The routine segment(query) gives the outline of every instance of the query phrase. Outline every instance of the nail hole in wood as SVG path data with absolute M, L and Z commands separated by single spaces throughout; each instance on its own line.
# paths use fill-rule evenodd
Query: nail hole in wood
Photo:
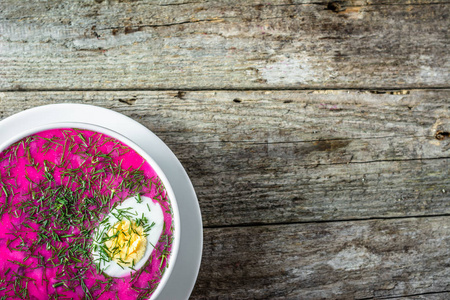
M 233 99 L 233 102 L 237 103 L 241 103 L 242 101 L 242 100 L 238 98 L 234 98 L 236 99 Z
M 184 98 L 186 94 L 186 92 L 182 91 L 178 91 L 176 96 L 174 96 L 180 99 L 184 99 Z

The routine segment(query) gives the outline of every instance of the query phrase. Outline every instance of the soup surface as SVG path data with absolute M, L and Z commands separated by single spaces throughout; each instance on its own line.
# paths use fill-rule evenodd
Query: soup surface
M 47 130 L 24 138 L 0 152 L 0 275 L 0 299 L 148 299 L 157 287 L 168 265 L 173 239 L 172 207 L 166 191 L 154 169 L 135 151 L 118 140 L 101 133 L 73 128 Z

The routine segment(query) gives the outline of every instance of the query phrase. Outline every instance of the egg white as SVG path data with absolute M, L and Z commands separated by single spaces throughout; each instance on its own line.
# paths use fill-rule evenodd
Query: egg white
M 100 269 L 109 276 L 114 277 L 124 277 L 135 271 L 139 270 L 146 262 L 149 258 L 151 254 L 161 235 L 164 225 L 164 217 L 162 209 L 159 203 L 153 202 L 151 198 L 140 196 L 142 203 L 139 203 L 137 197 L 130 197 L 124 201 L 110 212 L 105 218 L 107 221 L 101 224 L 94 233 L 92 253 L 93 260 L 100 263 Z M 108 230 L 104 231 L 105 227 L 109 228 L 121 220 L 117 219 L 112 213 L 121 209 L 129 209 L 128 212 L 137 218 L 141 218 L 143 214 L 148 220 L 151 225 L 152 221 L 156 224 L 148 232 L 146 249 L 144 254 L 140 261 L 136 263 L 133 269 L 125 266 L 119 266 L 119 264 L 113 260 L 106 262 L 100 259 L 97 240 L 99 240 L 97 235 Z

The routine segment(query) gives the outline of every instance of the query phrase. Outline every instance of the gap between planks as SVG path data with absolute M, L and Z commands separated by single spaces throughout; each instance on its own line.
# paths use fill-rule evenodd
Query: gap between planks
M 387 135 L 385 136 L 358 137 L 350 138 L 337 138 L 315 139 L 300 140 L 286 141 L 275 141 L 257 142 L 249 140 L 227 140 L 207 141 L 185 142 L 167 142 L 166 145 L 180 145 L 201 144 L 226 143 L 242 144 L 259 145 L 267 145 L 292 144 L 311 143 L 315 142 L 338 141 L 342 141 L 365 140 L 370 140 L 383 139 L 394 138 L 397 136 Z M 433 136 L 427 135 L 412 135 L 408 138 L 428 138 Z M 445 156 L 441 158 L 446 158 Z M 422 159 L 427 159 L 426 157 Z
M 419 6 L 428 5 L 449 4 L 450 1 L 436 1 L 434 2 L 427 2 L 413 3 L 407 2 L 391 3 L 385 2 L 377 3 L 373 3 L 355 4 L 349 4 L 346 6 L 355 7 L 380 6 Z M 263 5 L 267 6 L 271 6 L 275 7 L 280 6 L 291 6 L 314 5 L 325 5 L 331 2 L 342 2 L 340 1 L 318 1 L 314 2 L 296 3 L 274 4 L 268 3 Z M 159 4 L 157 5 L 163 7 L 166 6 L 178 6 L 196 4 L 202 4 L 202 2 L 186 2 L 182 3 L 177 3 Z M 259 4 L 253 4 L 251 5 L 247 5 L 248 7 L 252 7 Z
M 199 87 L 191 88 L 180 87 L 166 88 L 121 88 L 113 89 L 115 88 L 101 89 L 90 88 L 84 89 L 53 89 L 55 88 L 47 89 L 0 89 L 0 92 L 9 93 L 34 92 L 124 92 L 128 91 L 133 92 L 133 91 L 140 92 L 171 92 L 176 91 L 199 92 L 224 91 L 270 91 L 367 91 L 376 93 L 378 92 L 401 91 L 421 91 L 444 90 L 450 90 L 450 86 L 437 86 L 433 87 L 368 87 L 362 88 L 342 87 L 338 88 L 330 87 L 308 88 L 282 87 L 266 87 L 268 88 L 256 87 L 230 88 L 216 88 L 212 87 L 204 88 Z
M 355 165 L 356 164 L 370 164 L 374 163 L 393 162 L 399 162 L 418 161 L 439 160 L 443 160 L 450 159 L 450 157 L 431 157 L 427 158 L 421 158 L 399 159 L 388 159 L 382 160 L 360 161 L 353 161 L 351 160 L 347 162 L 326 163 L 304 164 L 300 164 L 296 166 L 300 167 L 311 168 L 315 168 L 321 166 L 347 165 L 351 164 Z M 213 143 L 217 143 L 215 142 L 210 142 Z M 327 140 L 323 140 L 321 141 L 325 141 Z
M 203 226 L 204 229 L 216 229 L 233 228 L 256 227 L 284 226 L 304 224 L 334 223 L 347 222 L 355 222 L 383 220 L 389 220 L 412 219 L 439 218 L 442 217 L 450 217 L 450 212 L 445 214 L 423 215 L 400 216 L 382 217 L 356 218 L 343 219 L 329 220 L 301 221 L 291 222 L 263 223 L 251 223 L 247 224 L 243 223 L 242 224 L 222 225 Z

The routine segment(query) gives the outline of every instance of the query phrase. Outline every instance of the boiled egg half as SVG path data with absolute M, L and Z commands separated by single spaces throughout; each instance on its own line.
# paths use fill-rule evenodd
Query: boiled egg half
M 97 266 L 97 269 L 112 277 L 124 277 L 144 266 L 151 254 L 160 237 L 164 227 L 164 217 L 162 209 L 159 203 L 155 202 L 150 198 L 138 195 L 127 199 L 113 209 L 103 218 L 93 236 L 92 253 L 93 260 Z

